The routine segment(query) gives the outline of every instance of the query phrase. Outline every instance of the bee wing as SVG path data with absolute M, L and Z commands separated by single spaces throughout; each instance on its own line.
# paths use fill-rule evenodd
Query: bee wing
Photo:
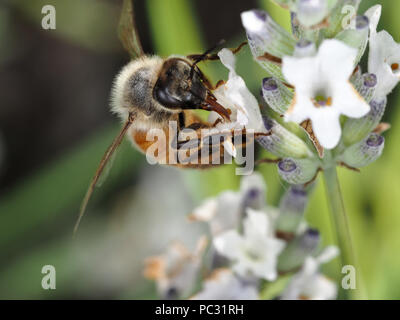
M 123 0 L 122 10 L 118 28 L 118 35 L 124 47 L 130 55 L 132 59 L 142 56 L 144 54 L 143 49 L 141 45 L 139 37 L 135 24 L 134 9 L 133 0 Z
M 79 226 L 81 220 L 85 212 L 88 203 L 90 199 L 95 187 L 105 181 L 103 174 L 107 175 L 107 174 L 111 168 L 115 152 L 120 145 L 127 131 L 133 122 L 133 116 L 130 114 L 128 119 L 119 133 L 107 150 L 103 156 L 97 169 L 92 179 L 86 194 L 82 202 L 78 218 L 75 225 L 73 233 L 75 234 Z

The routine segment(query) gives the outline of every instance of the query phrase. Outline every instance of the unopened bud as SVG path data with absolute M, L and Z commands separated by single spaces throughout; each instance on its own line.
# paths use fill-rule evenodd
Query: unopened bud
M 273 77 L 263 78 L 262 89 L 262 94 L 265 100 L 272 109 L 276 112 L 280 114 L 285 114 L 292 102 L 293 98 L 293 92 L 279 80 Z
M 304 141 L 294 134 L 292 133 L 277 122 L 268 117 L 264 116 L 263 119 L 266 130 L 270 132 L 270 136 L 261 136 L 256 139 L 259 144 L 268 151 L 277 156 L 280 157 L 306 158 L 312 156 L 312 153 Z
M 368 137 L 360 142 L 353 145 L 346 149 L 341 158 L 344 163 L 349 166 L 357 168 L 363 167 L 375 161 L 379 158 L 382 153 L 384 146 L 384 137 L 379 135 L 375 133 L 371 133 Z
M 259 10 L 251 10 L 242 13 L 241 15 L 242 23 L 246 31 L 248 38 L 248 42 L 253 55 L 258 63 L 272 75 L 282 80 L 284 79 L 279 65 L 281 57 L 288 55 L 292 55 L 296 42 L 290 33 L 289 33 L 272 19 L 267 12 Z M 264 57 L 266 53 L 268 57 Z
M 242 207 L 245 211 L 245 209 L 250 208 L 256 210 L 260 210 L 264 207 L 266 199 L 266 185 L 263 178 L 260 174 L 254 174 L 248 176 L 244 179 L 242 179 L 241 184 L 242 203 Z
M 300 223 L 302 219 L 307 202 L 308 197 L 306 192 L 303 187 L 299 186 L 291 186 L 282 199 L 280 203 L 279 214 L 276 223 L 276 230 L 281 231 L 287 233 L 293 233 L 297 230 Z
M 320 23 L 324 20 L 328 13 L 328 6 L 326 0 L 298 0 L 297 5 L 297 16 L 300 23 L 306 27 L 314 26 Z
M 336 36 L 336 39 L 340 40 L 350 46 L 358 50 L 358 53 L 355 62 L 354 60 L 354 65 L 358 64 L 365 51 L 368 42 L 369 30 L 369 21 L 368 17 L 364 16 L 357 16 L 355 23 L 355 29 L 350 28 L 342 31 Z
M 314 159 L 301 159 L 285 158 L 278 163 L 278 172 L 282 178 L 286 181 L 291 184 L 304 184 L 311 181 L 315 176 L 319 167 L 319 163 Z
M 318 231 L 314 229 L 309 228 L 302 234 L 292 239 L 280 255 L 278 259 L 278 271 L 283 273 L 292 271 L 300 267 L 304 262 L 307 256 L 312 255 L 316 250 L 320 242 L 320 235 Z
M 303 57 L 307 57 L 315 55 L 316 51 L 316 47 L 314 43 L 312 41 L 304 39 L 303 39 L 296 43 L 295 50 L 293 55 L 300 58 Z
M 371 100 L 369 104 L 371 109 L 369 113 L 363 117 L 357 119 L 355 118 L 348 118 L 345 123 L 343 127 L 343 140 L 345 145 L 349 146 L 364 139 L 369 133 L 375 129 L 381 120 L 385 110 L 387 102 L 387 98 L 386 97 Z

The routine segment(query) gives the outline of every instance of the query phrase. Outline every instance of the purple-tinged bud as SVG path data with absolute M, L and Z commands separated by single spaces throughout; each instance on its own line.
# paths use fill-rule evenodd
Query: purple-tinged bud
M 294 54 L 295 57 L 299 57 L 299 58 L 303 57 L 307 57 L 315 55 L 316 51 L 316 47 L 314 43 L 312 41 L 305 39 L 301 39 L 300 41 L 296 43 Z
M 257 138 L 256 141 L 265 149 L 275 155 L 282 158 L 283 157 L 306 158 L 312 156 L 312 153 L 308 147 L 305 142 L 285 128 L 276 121 L 268 117 L 263 116 L 264 125 L 266 129 L 270 132 L 270 136 L 262 136 Z
M 372 99 L 369 104 L 371 109 L 369 113 L 365 116 L 357 119 L 355 118 L 348 118 L 345 123 L 343 127 L 343 141 L 346 146 L 350 146 L 360 141 L 366 137 L 369 133 L 375 129 L 380 122 L 383 116 L 386 106 L 387 102 L 387 98 L 385 97 L 381 99 Z
M 266 190 L 267 188 L 263 178 L 260 174 L 255 174 L 248 176 L 242 180 L 241 185 L 241 189 L 240 187 L 242 198 L 241 205 L 244 211 L 248 208 L 255 209 L 253 210 L 258 210 L 262 209 L 265 205 L 266 201 Z
M 301 221 L 303 217 L 304 212 L 308 199 L 307 194 L 303 186 L 291 186 L 285 194 L 280 202 L 279 215 L 276 222 L 276 230 L 287 233 L 292 233 L 296 232 Z
M 363 84 L 364 84 L 365 87 L 372 88 L 376 86 L 377 82 L 377 78 L 375 74 L 371 73 L 368 73 L 363 76 L 364 80 Z
M 300 23 L 305 27 L 309 27 L 317 25 L 323 21 L 326 17 L 328 13 L 328 6 L 326 0 L 298 0 L 297 5 L 297 16 Z
M 371 133 L 368 137 L 360 142 L 355 144 L 351 146 L 346 149 L 340 159 L 346 164 L 352 167 L 358 168 L 366 166 L 371 163 L 377 160 L 381 155 L 383 151 L 384 145 L 384 137 L 379 135 L 375 133 Z
M 262 84 L 262 93 L 263 97 L 270 107 L 276 112 L 280 114 L 284 114 L 288 109 L 292 102 L 294 93 L 288 88 L 279 80 L 273 77 L 264 78 Z
M 369 28 L 369 20 L 367 16 L 363 15 L 364 16 L 357 16 L 356 19 L 356 29 L 360 30 L 363 29 Z
M 291 34 L 289 33 L 272 19 L 267 12 L 256 10 L 249 10 L 251 11 L 246 11 L 241 14 L 242 24 L 246 30 L 249 46 L 256 61 L 272 75 L 279 79 L 284 80 L 279 63 L 281 58 L 288 55 L 292 55 L 295 44 L 295 40 Z
M 304 184 L 311 181 L 315 176 L 320 166 L 320 164 L 317 159 L 300 159 L 286 158 L 281 160 L 278 164 L 278 172 L 282 178 L 288 183 L 296 185 L 300 184 Z
M 366 74 L 358 75 L 354 75 L 351 80 L 355 88 L 359 94 L 363 97 L 366 102 L 370 102 L 374 95 L 377 84 L 377 78 L 375 74 L 371 73 L 364 73 Z
M 298 236 L 291 240 L 281 254 L 278 259 L 278 272 L 289 272 L 295 270 L 301 266 L 304 262 L 307 257 L 314 254 L 320 243 L 320 235 L 318 231 L 314 229 L 309 228 L 302 234 Z

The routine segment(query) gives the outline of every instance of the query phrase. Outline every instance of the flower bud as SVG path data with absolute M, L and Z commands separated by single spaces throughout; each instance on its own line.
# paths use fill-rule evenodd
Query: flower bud
M 314 26 L 322 22 L 328 13 L 328 5 L 326 0 L 297 0 L 297 17 L 299 21 L 303 26 L 308 27 Z
M 302 234 L 296 237 L 291 241 L 289 243 L 280 255 L 278 259 L 278 265 L 277 267 L 279 272 L 283 273 L 292 271 L 300 267 L 305 261 L 306 257 L 312 255 L 316 250 L 320 242 L 320 235 L 318 231 L 314 229 L 309 228 Z
M 377 84 L 377 78 L 375 74 L 371 73 L 362 74 L 361 81 L 357 84 L 356 89 L 364 99 L 365 101 L 370 102 L 374 95 Z
M 262 94 L 265 100 L 272 109 L 276 112 L 280 114 L 284 114 L 288 109 L 292 101 L 293 97 L 293 92 L 280 81 L 273 77 L 263 78 L 262 89 Z
M 294 233 L 297 229 L 302 219 L 307 202 L 307 194 L 303 187 L 299 186 L 291 186 L 282 199 L 280 203 L 280 212 L 276 222 L 276 230 L 287 233 Z
M 370 132 L 374 130 L 381 120 L 384 113 L 387 102 L 387 98 L 386 97 L 379 99 L 374 99 L 369 103 L 371 108 L 370 112 L 365 116 L 361 118 L 348 118 L 345 123 L 343 127 L 343 141 L 346 146 L 349 146 L 364 139 Z
M 260 174 L 254 174 L 247 176 L 241 180 L 241 198 L 242 196 L 241 205 L 244 211 L 249 208 L 256 210 L 261 210 L 265 206 L 266 198 L 266 191 L 267 187 L 263 178 Z
M 341 158 L 344 163 L 349 166 L 357 168 L 363 167 L 375 161 L 379 158 L 382 153 L 384 146 L 384 137 L 379 135 L 375 133 L 371 133 L 368 137 L 360 142 L 353 145 L 346 149 Z
M 317 28 L 308 28 L 301 24 L 298 18 L 298 17 L 297 13 L 293 12 L 291 12 L 291 26 L 292 32 L 296 40 L 297 39 L 306 39 L 312 42 L 317 42 L 319 39 L 319 29 Z
M 268 117 L 264 116 L 263 117 L 265 128 L 272 133 L 268 136 L 261 136 L 256 139 L 259 144 L 268 151 L 275 155 L 279 157 L 283 157 L 306 158 L 312 156 L 312 153 L 309 149 L 305 142 L 295 135 L 286 129 L 281 125 L 277 122 Z
M 300 58 L 302 57 L 306 57 L 315 55 L 316 51 L 316 48 L 315 43 L 312 42 L 312 41 L 304 39 L 303 39 L 296 43 L 295 50 L 293 55 Z
M 301 159 L 285 158 L 278 163 L 278 172 L 283 179 L 287 182 L 291 184 L 304 184 L 311 181 L 315 176 L 319 167 L 319 163 L 314 159 Z
M 355 23 L 355 29 L 351 28 L 341 31 L 336 37 L 336 39 L 340 40 L 352 47 L 358 50 L 358 53 L 354 65 L 358 64 L 365 51 L 368 42 L 369 34 L 369 20 L 367 16 L 357 16 Z
M 252 10 L 241 13 L 242 23 L 246 31 L 250 48 L 255 59 L 262 67 L 266 69 L 268 73 L 282 80 L 284 79 L 279 65 L 281 57 L 288 55 L 292 55 L 295 45 L 295 41 L 291 34 L 289 33 L 272 19 L 267 12 L 259 10 Z

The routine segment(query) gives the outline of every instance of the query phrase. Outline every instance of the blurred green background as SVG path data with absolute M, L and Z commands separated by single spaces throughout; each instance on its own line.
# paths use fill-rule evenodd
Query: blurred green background
M 124 142 L 108 179 L 101 188 L 97 189 L 76 238 L 72 240 L 72 230 L 81 200 L 102 154 L 119 129 L 119 121 L 108 112 L 108 100 L 113 77 L 128 60 L 117 39 L 116 29 L 120 7 L 120 1 L 92 0 L 81 1 L 75 0 L 2 0 L 0 7 L 0 299 L 112 298 L 156 298 L 154 284 L 141 277 L 144 257 L 160 253 L 169 241 L 179 239 L 192 246 L 205 229 L 203 225 L 187 225 L 185 215 L 205 197 L 215 195 L 222 190 L 238 188 L 240 180 L 234 173 L 234 165 L 206 171 L 181 170 L 147 165 L 144 157 Z M 340 180 L 358 257 L 370 299 L 400 299 L 400 152 L 395 141 L 400 141 L 400 96 L 397 90 L 391 95 L 384 121 L 392 123 L 392 128 L 386 135 L 386 147 L 381 160 L 357 173 L 340 169 Z M 288 14 L 267 0 L 242 1 L 136 0 L 137 24 L 146 52 L 162 55 L 200 53 L 224 37 L 232 48 L 245 39 L 240 20 L 240 11 L 256 8 L 266 8 L 280 24 L 289 29 Z M 324 244 L 332 243 L 332 233 L 323 185 L 319 180 L 307 210 L 307 221 L 322 231 Z M 400 40 L 399 1 L 387 0 L 379 1 L 363 0 L 360 12 L 377 3 L 383 4 L 383 14 L 379 28 L 388 30 L 396 40 Z M 247 47 L 238 56 L 238 71 L 258 98 L 261 79 L 266 76 L 253 60 Z M 268 203 L 277 204 L 285 188 L 273 166 L 259 167 L 268 185 Z M 42 30 L 41 25 L 41 7 L 46 4 L 55 5 L 57 14 L 57 30 Z M 42 267 L 49 264 L 55 266 L 57 274 L 57 290 L 41 289 Z M 217 62 L 210 62 L 201 66 L 214 81 L 225 78 L 227 73 Z M 333 277 L 337 276 L 337 266 L 333 262 L 325 271 Z

